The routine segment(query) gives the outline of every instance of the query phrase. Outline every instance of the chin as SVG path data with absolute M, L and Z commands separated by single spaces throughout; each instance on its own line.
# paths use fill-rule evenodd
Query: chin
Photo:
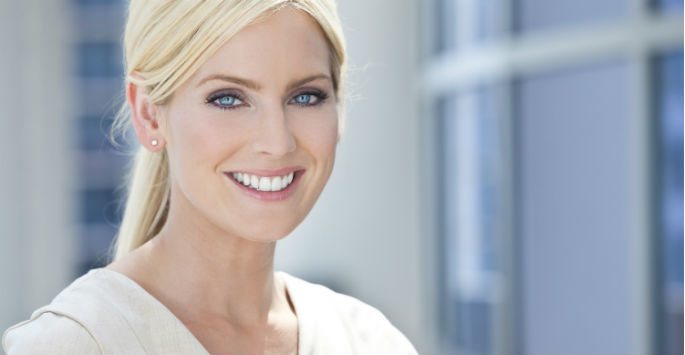
M 282 234 L 263 234 L 251 235 L 243 237 L 241 238 L 255 242 L 262 243 L 273 243 L 285 238 L 289 233 L 284 234 L 280 233 Z
M 239 236 L 244 239 L 256 242 L 266 243 L 270 243 L 278 241 L 288 236 L 295 228 L 297 224 L 294 225 L 282 226 L 269 225 L 256 222 L 255 225 L 260 226 L 256 228 L 250 228 L 250 230 L 232 228 L 233 234 Z

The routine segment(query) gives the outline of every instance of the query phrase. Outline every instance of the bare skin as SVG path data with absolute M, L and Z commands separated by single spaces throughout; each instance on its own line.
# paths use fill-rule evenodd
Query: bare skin
M 307 215 L 320 195 L 331 173 L 338 139 L 337 103 L 331 78 L 329 50 L 324 36 L 315 21 L 301 10 L 286 8 L 262 21 L 248 26 L 231 39 L 175 92 L 171 102 L 160 107 L 151 103 L 143 90 L 130 82 L 127 87 L 127 96 L 136 133 L 142 145 L 154 152 L 166 149 L 169 159 L 171 195 L 167 220 L 160 232 L 144 245 L 106 267 L 127 276 L 138 283 L 176 315 L 210 354 L 296 354 L 298 347 L 297 316 L 284 284 L 272 271 L 276 242 L 290 233 Z M 293 166 L 301 167 L 304 171 L 291 196 L 282 201 L 262 201 L 244 192 L 224 173 L 249 169 L 280 169 Z M 248 86 L 224 80 L 208 79 L 218 75 L 246 79 L 257 84 Z M 213 102 L 216 93 L 242 92 L 243 99 L 227 98 Z M 161 144 L 150 145 L 153 138 Z
M 168 272 L 164 267 L 168 261 L 157 260 L 158 257 L 167 258 L 164 254 L 159 255 L 155 248 L 165 248 L 159 244 L 164 244 L 163 238 L 153 239 L 134 251 L 127 257 L 109 264 L 106 268 L 123 274 L 132 279 L 163 304 L 181 321 L 210 354 L 297 354 L 298 344 L 297 316 L 282 280 L 274 277 L 271 303 L 266 318 L 255 319 L 254 323 L 239 325 L 232 319 L 208 310 L 199 309 L 200 302 L 193 302 L 193 298 L 201 300 L 205 294 L 201 288 L 204 280 L 188 271 L 175 270 L 183 274 Z M 182 280 L 190 280 L 190 284 L 182 285 Z M 186 293 L 181 290 L 191 291 Z

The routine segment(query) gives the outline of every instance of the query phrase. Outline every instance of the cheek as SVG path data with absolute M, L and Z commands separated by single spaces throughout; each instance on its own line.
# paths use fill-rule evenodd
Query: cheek
M 171 121 L 171 148 L 170 156 L 174 156 L 180 172 L 191 171 L 202 171 L 207 172 L 208 168 L 215 170 L 222 162 L 226 158 L 239 148 L 242 143 L 240 138 L 245 136 L 245 127 L 241 127 L 240 121 L 230 120 L 217 114 L 203 110 L 187 110 L 176 114 Z
M 298 132 L 300 144 L 313 155 L 319 159 L 333 158 L 337 144 L 338 130 L 338 121 L 337 114 L 333 111 L 317 117 L 307 117 L 300 120 L 296 120 L 296 126 L 293 128 Z
M 177 158 L 178 162 L 181 166 L 198 164 L 208 157 L 206 153 L 213 150 L 213 146 L 216 138 L 209 126 L 204 123 L 201 117 L 194 117 L 190 115 L 179 115 L 175 122 L 172 134 L 174 152 L 171 155 Z M 186 171 L 186 169 L 180 169 Z

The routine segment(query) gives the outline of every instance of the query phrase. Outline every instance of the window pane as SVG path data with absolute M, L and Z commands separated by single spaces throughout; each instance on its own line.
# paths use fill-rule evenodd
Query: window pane
M 516 32 L 524 33 L 542 30 L 553 30 L 565 27 L 580 26 L 619 19 L 627 15 L 629 0 L 557 0 L 553 1 L 547 0 L 516 0 L 513 7 L 514 13 L 514 26 Z
M 664 12 L 670 12 L 682 14 L 683 8 L 683 0 L 655 0 L 654 3 L 657 9 Z
M 492 325 L 492 312 L 494 307 L 487 301 L 472 300 L 470 301 L 456 301 L 455 313 L 457 318 L 457 323 L 456 342 L 460 348 L 465 350 L 472 354 L 491 354 L 492 350 L 493 334 L 491 333 Z
M 93 267 L 99 267 L 105 264 L 107 252 L 121 217 L 120 196 L 123 191 L 119 189 L 128 160 L 128 156 L 113 148 L 107 138 L 117 108 L 123 100 L 123 60 L 120 42 L 127 0 L 73 0 L 72 4 L 75 32 L 78 36 L 75 48 L 75 90 L 78 94 L 75 102 L 78 115 L 74 125 L 76 141 L 74 147 L 79 169 L 79 190 L 75 196 L 78 202 L 80 213 L 78 223 L 79 229 L 80 263 L 77 275 L 83 274 Z
M 683 353 L 683 229 L 683 77 L 683 50 L 657 57 L 658 89 L 658 105 L 659 127 L 658 131 L 660 147 L 659 176 L 659 191 L 661 243 L 661 258 L 663 296 L 660 303 L 661 324 L 663 331 L 659 332 L 663 337 L 659 342 L 665 347 L 659 352 L 670 355 Z
M 94 1 L 91 0 L 76 7 L 71 17 L 74 19 L 73 27 L 76 32 L 81 38 L 82 42 L 110 42 L 118 43 L 124 31 L 123 24 L 125 20 L 127 11 L 127 5 L 123 0 L 117 1 L 104 1 L 100 0 Z
M 473 354 L 489 354 L 492 350 L 492 339 L 493 313 L 497 275 L 496 255 L 497 231 L 499 224 L 497 209 L 500 187 L 498 183 L 500 156 L 499 121 L 496 113 L 497 101 L 496 90 L 490 86 L 448 97 L 442 102 L 440 111 L 441 155 L 443 201 L 442 227 L 443 231 L 444 288 L 446 304 L 445 329 L 450 342 L 460 350 Z
M 631 241 L 631 222 L 639 200 L 632 190 L 631 179 L 636 167 L 631 154 L 635 143 L 631 141 L 630 91 L 629 68 L 624 62 L 616 61 L 522 77 L 515 85 L 516 98 L 518 193 L 517 210 L 520 235 L 515 242 L 520 250 L 522 310 L 522 341 L 525 354 L 633 354 L 633 331 L 638 319 L 631 296 L 638 286 L 633 275 L 635 259 Z
M 86 188 L 91 187 L 101 188 L 118 186 L 122 180 L 125 167 L 129 160 L 129 157 L 118 151 L 110 150 L 97 150 L 93 151 L 83 151 L 79 156 L 81 178 L 83 183 L 80 185 Z
M 110 42 L 86 42 L 79 45 L 79 75 L 84 78 L 91 78 L 116 77 L 120 76 L 123 71 L 121 48 L 118 43 Z
M 85 151 L 91 151 L 108 150 L 114 148 L 109 141 L 109 133 L 113 120 L 99 117 L 86 116 L 76 120 L 78 136 L 78 148 Z
M 503 6 L 505 0 L 491 0 L 487 1 L 477 0 L 437 0 L 438 10 L 437 32 L 438 36 L 438 52 L 456 50 L 494 40 L 501 36 L 505 31 L 505 14 Z
M 81 241 L 79 245 L 81 250 L 79 270 L 84 273 L 91 269 L 106 266 L 109 256 L 108 251 L 113 240 L 113 236 L 117 233 L 118 224 L 91 224 L 81 228 Z
M 119 223 L 121 216 L 120 209 L 118 208 L 119 196 L 115 188 L 98 188 L 96 189 L 86 189 L 82 191 L 82 200 L 81 204 L 82 208 L 81 219 L 82 224 L 115 224 Z
M 78 6 L 82 6 L 93 5 L 97 6 L 98 5 L 121 4 L 123 4 L 129 2 L 126 0 L 73 0 Z

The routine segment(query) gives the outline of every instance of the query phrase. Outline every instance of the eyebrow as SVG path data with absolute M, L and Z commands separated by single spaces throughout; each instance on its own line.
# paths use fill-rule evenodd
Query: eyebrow
M 262 88 L 259 84 L 251 80 L 237 77 L 220 74 L 215 74 L 207 77 L 203 79 L 198 83 L 197 87 L 201 86 L 207 82 L 214 80 L 218 80 L 230 82 L 246 87 L 253 90 L 258 91 Z M 308 76 L 302 79 L 297 80 L 292 82 L 287 85 L 286 90 L 287 91 L 299 86 L 318 79 L 324 79 L 331 80 L 329 76 L 321 73 Z

